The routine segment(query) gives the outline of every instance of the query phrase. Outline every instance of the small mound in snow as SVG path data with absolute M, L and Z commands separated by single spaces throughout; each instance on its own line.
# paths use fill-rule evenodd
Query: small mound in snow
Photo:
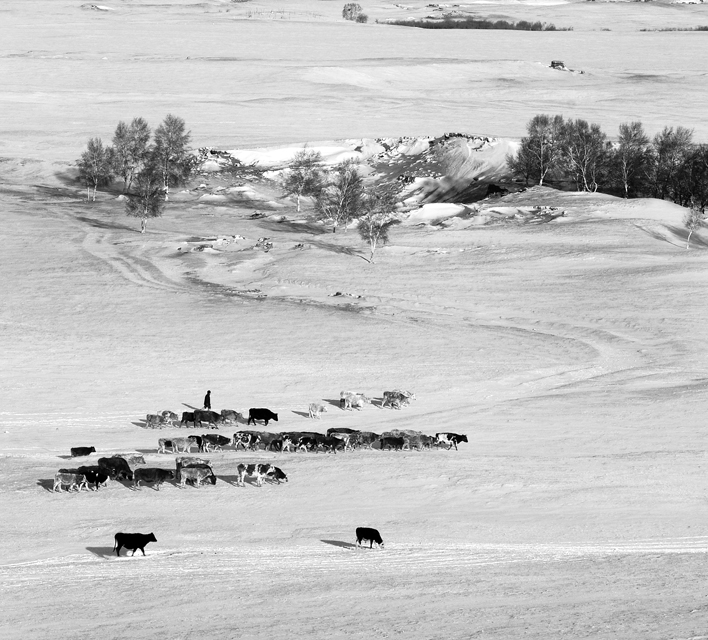
M 433 223 L 453 217 L 470 215 L 477 211 L 471 207 L 462 204 L 442 203 L 425 204 L 419 209 L 412 212 L 404 223 L 413 225 L 416 224 Z

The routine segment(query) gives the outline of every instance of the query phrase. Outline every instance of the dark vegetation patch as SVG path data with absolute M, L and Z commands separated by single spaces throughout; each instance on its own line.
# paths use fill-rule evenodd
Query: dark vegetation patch
M 504 30 L 541 31 L 573 31 L 572 27 L 560 28 L 550 23 L 522 21 L 516 22 L 510 22 L 506 20 L 491 20 L 483 18 L 467 17 L 461 18 L 445 17 L 441 19 L 404 20 L 388 21 L 384 24 L 431 29 L 481 29 Z

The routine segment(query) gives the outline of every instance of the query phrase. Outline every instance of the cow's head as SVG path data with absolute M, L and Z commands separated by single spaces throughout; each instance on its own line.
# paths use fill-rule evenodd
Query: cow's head
M 154 533 L 150 533 L 147 538 L 147 542 L 157 542 L 156 537 L 155 539 Z
M 212 473 L 208 478 L 212 485 L 215 485 L 217 481 L 217 480 L 216 476 Z
M 468 442 L 468 439 L 466 435 L 461 435 L 459 436 L 458 437 L 458 441 L 461 442 Z

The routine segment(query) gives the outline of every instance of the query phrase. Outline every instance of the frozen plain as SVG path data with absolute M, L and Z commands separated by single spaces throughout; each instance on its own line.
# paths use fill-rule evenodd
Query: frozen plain
M 11 638 L 231 638 L 699 638 L 708 637 L 706 459 L 706 237 L 685 251 L 679 210 L 671 204 L 530 193 L 525 202 L 562 205 L 568 213 L 560 223 L 463 228 L 399 227 L 374 266 L 348 254 L 360 246 L 353 234 L 331 237 L 248 219 L 254 207 L 176 204 L 141 237 L 110 195 L 89 206 L 69 181 L 71 164 L 94 134 L 109 140 L 117 120 L 142 115 L 154 125 L 169 111 L 186 118 L 196 146 L 231 148 L 347 138 L 464 132 L 515 137 L 537 111 L 597 120 L 611 133 L 623 121 L 640 118 L 652 134 L 666 124 L 689 126 L 706 141 L 706 42 L 703 33 L 639 33 L 640 28 L 708 24 L 705 7 L 652 4 L 474 5 L 482 14 L 551 21 L 573 33 L 433 32 L 340 22 L 340 3 L 113 3 L 100 12 L 62 1 L 3 2 L 0 140 L 2 406 L 2 567 L 0 627 Z M 213 390 L 215 408 L 268 406 L 281 412 L 281 429 L 312 429 L 300 413 L 315 399 L 336 399 L 343 388 L 379 393 L 397 385 L 415 390 L 419 399 L 403 411 L 328 412 L 318 426 L 464 432 L 471 441 L 457 452 L 215 455 L 216 487 L 131 491 L 116 483 L 97 493 L 56 496 L 44 488 L 72 446 L 93 445 L 102 451 L 154 450 L 159 434 L 133 425 L 148 412 L 198 403 L 206 387 Z M 225 255 L 174 256 L 186 238 L 223 235 L 272 236 L 276 249 L 248 260 Z M 288 485 L 238 488 L 232 485 L 238 460 L 274 459 L 291 476 Z M 146 558 L 111 559 L 112 536 L 117 530 L 156 532 Z M 348 546 L 361 523 L 381 528 L 387 550 L 357 553 Z M 399 17 L 399 7 L 382 3 L 367 9 L 372 18 Z M 265 302 L 229 295 L 226 286 L 267 292 Z M 544 67 L 555 58 L 586 74 L 559 74 Z M 167 466 L 172 458 L 149 453 L 148 464 Z M 354 302 L 330 297 L 336 290 L 363 296 Z

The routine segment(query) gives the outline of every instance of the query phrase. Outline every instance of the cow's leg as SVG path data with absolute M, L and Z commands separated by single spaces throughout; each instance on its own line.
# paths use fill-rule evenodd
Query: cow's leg
M 454 448 L 455 446 L 456 451 L 458 450 L 457 443 L 457 441 L 455 440 L 453 440 Z
M 118 544 L 116 551 L 117 556 L 120 556 L 120 552 L 122 548 L 122 545 L 120 544 Z

